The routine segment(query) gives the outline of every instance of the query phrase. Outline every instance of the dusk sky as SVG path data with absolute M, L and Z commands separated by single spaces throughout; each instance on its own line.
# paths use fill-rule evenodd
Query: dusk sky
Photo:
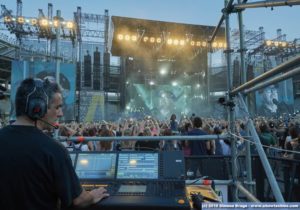
M 191 24 L 208 25 L 216 26 L 219 21 L 221 16 L 221 10 L 224 6 L 224 0 L 138 0 L 47 0 L 23 0 L 23 16 L 32 17 L 37 17 L 38 13 L 38 9 L 42 9 L 47 16 L 47 4 L 52 2 L 54 14 L 59 9 L 65 19 L 72 19 L 73 14 L 76 10 L 77 6 L 81 6 L 84 13 L 103 14 L 105 9 L 109 9 L 109 16 L 122 16 L 136 18 L 175 22 Z M 284 6 L 282 7 L 266 8 L 262 8 L 248 9 L 243 12 L 244 16 L 244 24 L 248 30 L 258 30 L 259 26 L 263 26 L 266 33 L 266 38 L 271 39 L 276 37 L 276 29 L 281 28 L 283 34 L 287 34 L 287 39 L 290 41 L 300 37 L 299 21 L 300 19 L 300 6 Z M 16 0 L 1 0 L 1 4 L 4 4 L 9 9 L 13 10 L 14 15 L 16 12 Z M 236 14 L 232 14 L 230 24 L 231 28 L 238 28 Z M 256 2 L 259 0 L 250 0 L 247 2 Z

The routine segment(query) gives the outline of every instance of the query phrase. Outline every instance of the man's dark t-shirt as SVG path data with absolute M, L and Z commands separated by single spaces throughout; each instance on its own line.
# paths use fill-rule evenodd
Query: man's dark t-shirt
M 190 140 L 191 148 L 191 155 L 208 155 L 206 144 L 206 141 L 204 140 L 192 140 L 191 142 Z M 203 135 L 207 135 L 207 133 L 200 129 L 193 129 L 192 131 L 188 132 L 188 135 L 192 136 Z
M 1 197 L 0 202 L 0 208 L 7 210 L 15 209 L 42 210 L 58 209 L 58 200 L 62 208 L 71 206 L 73 199 L 79 196 L 82 191 L 78 178 L 72 166 L 72 162 L 67 151 L 62 145 L 46 135 L 41 131 L 35 127 L 29 126 L 14 125 L 5 127 L 0 130 L 0 141 L 1 145 L 0 150 L 0 183 L 1 181 L 0 193 Z

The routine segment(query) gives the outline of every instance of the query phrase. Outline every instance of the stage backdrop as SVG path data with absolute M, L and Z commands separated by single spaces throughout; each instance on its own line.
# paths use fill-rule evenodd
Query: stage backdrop
M 81 91 L 80 102 L 80 122 L 99 122 L 103 119 L 105 119 L 104 110 L 104 92 L 102 91 Z
M 128 109 L 133 111 L 138 110 L 143 110 L 143 113 L 152 115 L 162 119 L 168 119 L 173 113 L 179 116 L 183 113 L 189 113 L 191 110 L 191 99 L 192 101 L 191 92 L 191 86 L 183 86 L 161 85 L 155 85 L 151 86 L 142 84 L 134 84 L 131 88 L 127 90 L 131 101 L 127 105 Z
M 271 117 L 279 117 L 284 115 L 289 114 L 294 112 L 294 104 L 293 83 L 291 78 L 287 80 L 283 81 L 270 86 L 261 90 L 255 92 L 256 100 L 256 114 Z M 265 72 L 265 68 L 262 62 L 258 62 L 254 68 L 254 76 L 256 77 L 260 75 Z M 272 104 L 276 104 L 275 109 L 277 110 L 271 110 L 268 104 Z M 274 64 L 269 64 L 270 68 L 277 65 Z
M 23 61 L 16 61 L 16 60 L 12 62 L 12 76 L 11 81 L 12 85 L 11 94 L 11 102 L 12 106 L 10 115 L 11 119 L 15 119 L 14 102 L 16 91 L 22 80 L 30 77 L 34 78 L 38 78 L 45 79 L 43 78 L 55 79 L 55 72 L 56 62 L 43 62 L 37 61 L 38 62 Z M 63 89 L 63 98 L 64 102 L 63 109 L 64 116 L 63 116 L 62 120 L 67 121 L 71 121 L 75 119 L 74 115 L 75 95 L 75 91 L 76 71 L 75 64 L 61 63 L 60 66 L 60 84 Z

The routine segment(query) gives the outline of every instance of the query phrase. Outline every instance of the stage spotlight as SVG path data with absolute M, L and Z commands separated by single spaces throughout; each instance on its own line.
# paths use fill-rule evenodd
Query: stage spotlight
M 69 21 L 68 23 L 67 21 L 66 27 L 70 29 L 72 29 L 74 26 L 73 22 Z
M 150 37 L 150 43 L 154 43 L 155 42 L 155 38 L 154 37 Z
M 282 42 L 281 45 L 282 47 L 286 47 L 287 45 L 287 43 L 286 42 Z
M 181 46 L 184 46 L 185 45 L 185 41 L 184 40 L 180 40 L 180 42 L 179 42 Z
M 166 69 L 161 69 L 160 72 L 161 75 L 166 75 L 167 73 Z
M 219 45 L 218 44 L 217 42 L 213 42 L 212 45 L 213 48 L 215 48 Z
M 271 46 L 272 45 L 272 41 L 271 40 L 267 40 L 266 43 L 267 46 Z
M 12 18 L 8 16 L 5 16 L 4 18 L 4 22 L 7 23 L 8 23 L 12 21 Z
M 162 39 L 161 41 L 161 38 L 157 38 L 156 41 L 157 43 L 161 43 Z
M 278 47 L 279 46 L 279 42 L 277 41 L 275 41 L 274 44 L 275 47 Z
M 200 47 L 201 46 L 201 42 L 199 41 L 197 41 L 196 44 L 197 47 Z
M 175 81 L 173 81 L 172 84 L 172 86 L 177 86 L 179 84 Z
M 147 42 L 149 39 L 149 37 L 145 36 L 143 39 L 144 42 Z
M 195 42 L 193 41 L 190 42 L 191 46 L 195 46 Z
M 132 35 L 131 38 L 132 41 L 135 42 L 137 41 L 137 36 L 136 35 Z
M 207 42 L 203 41 L 202 43 L 202 47 L 206 47 L 207 46 Z
M 199 88 L 200 88 L 200 84 L 197 84 L 196 87 Z
M 149 83 L 150 86 L 151 84 L 151 86 L 155 84 L 155 83 L 152 79 Z
M 42 26 L 48 26 L 48 20 L 47 19 L 44 19 L 40 20 L 41 27 Z
M 176 38 L 173 43 L 175 44 L 173 45 L 178 45 L 179 43 L 179 42 Z
M 223 47 L 223 43 L 221 42 L 219 42 L 218 45 L 219 48 L 222 48 Z
M 59 24 L 58 20 L 54 20 L 53 23 L 54 27 L 57 28 Z
M 32 25 L 36 25 L 37 23 L 37 19 L 34 18 L 30 20 Z
M 25 22 L 24 17 L 18 17 L 17 23 L 18 22 L 19 24 L 23 24 Z
M 124 35 L 122 34 L 118 34 L 117 38 L 119 39 L 117 40 L 123 40 L 124 39 Z
M 168 45 L 172 45 L 173 41 L 172 39 L 168 39 L 167 42 Z
M 126 34 L 128 35 L 125 35 L 125 40 L 128 41 L 130 40 L 130 35 Z

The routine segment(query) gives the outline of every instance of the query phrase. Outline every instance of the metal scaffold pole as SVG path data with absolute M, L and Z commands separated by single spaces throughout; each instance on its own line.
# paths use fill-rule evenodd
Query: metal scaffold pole
M 252 136 L 258 153 L 264 169 L 270 185 L 274 195 L 277 202 L 285 202 L 282 195 L 279 187 L 271 167 L 268 160 L 261 143 L 259 137 L 257 133 L 253 122 L 249 117 L 248 122 L 248 127 Z M 241 105 L 245 111 L 249 115 L 247 107 L 241 94 L 238 95 L 241 103 Z
M 238 11 L 238 18 L 239 30 L 240 48 L 240 52 L 241 72 L 242 76 L 241 80 L 241 84 L 243 84 L 247 82 L 246 72 L 245 63 L 245 52 L 246 52 L 244 36 L 244 30 L 243 21 L 242 10 Z M 248 141 L 247 140 L 245 144 L 246 146 L 246 162 L 247 179 L 246 184 L 248 184 L 248 190 L 252 193 L 254 192 L 252 182 L 252 168 L 251 161 L 250 142 Z M 247 98 L 245 95 L 245 99 L 247 105 Z M 242 0 L 238 0 L 239 5 L 241 1 Z
M 224 9 L 225 25 L 226 25 L 225 29 L 226 35 L 227 49 L 225 50 L 227 61 L 227 89 L 228 93 L 227 98 L 228 101 L 232 101 L 232 96 L 229 94 L 232 88 L 232 82 L 231 75 L 232 77 L 231 64 L 231 55 L 232 49 L 231 51 L 230 36 L 230 29 L 229 14 L 227 11 L 228 0 L 225 0 L 225 5 L 226 9 Z M 235 184 L 237 181 L 237 162 L 236 164 L 237 158 L 236 139 L 234 136 L 231 140 L 231 159 L 232 163 L 231 167 L 232 171 L 233 189 L 232 191 L 233 201 L 237 201 L 238 200 L 237 193 L 237 189 Z M 229 129 L 231 133 L 234 133 L 234 125 L 235 127 L 234 120 L 234 112 L 233 107 L 227 105 L 228 113 Z
M 56 17 L 58 21 L 58 25 L 56 31 L 56 50 L 55 48 L 56 52 L 56 81 L 59 85 L 60 83 L 60 57 L 59 59 L 60 53 L 59 47 L 60 39 L 60 27 L 61 11 L 59 10 L 57 10 L 57 17 Z

